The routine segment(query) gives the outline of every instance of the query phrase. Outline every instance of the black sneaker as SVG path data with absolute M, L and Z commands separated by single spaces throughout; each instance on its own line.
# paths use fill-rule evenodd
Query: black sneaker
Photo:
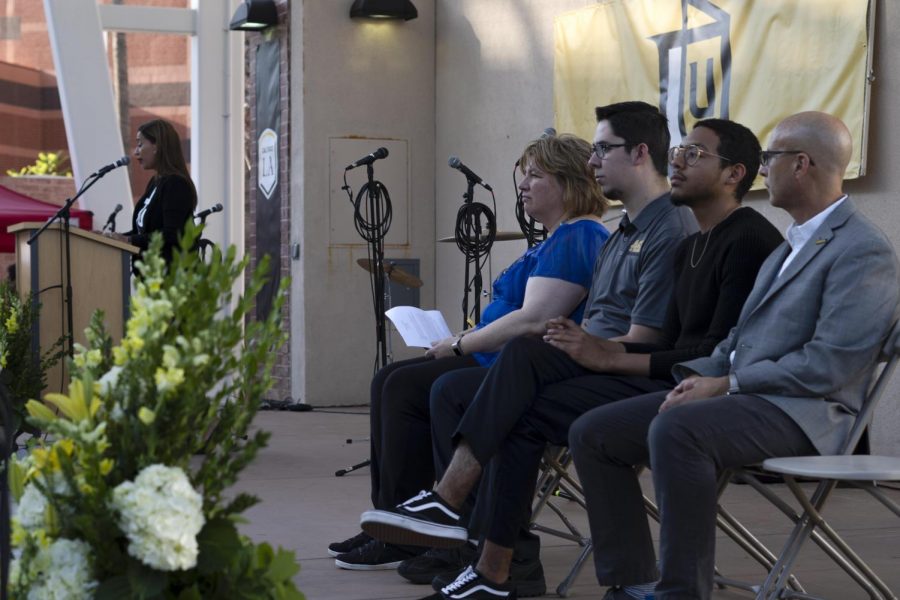
M 601 600 L 634 600 L 634 598 L 620 587 L 615 586 L 609 588 Z
M 390 544 L 386 544 L 378 540 L 372 539 L 367 543 L 351 551 L 337 556 L 335 560 L 335 565 L 342 569 L 367 571 L 374 570 L 395 570 L 403 561 L 415 556 L 414 552 Z
M 341 554 L 349 552 L 368 543 L 373 538 L 363 531 L 358 534 L 341 542 L 336 542 L 329 544 L 328 549 L 329 555 L 336 557 Z
M 431 584 L 437 576 L 447 576 L 445 584 L 453 581 L 460 572 L 467 566 L 473 563 L 476 556 L 476 549 L 469 543 L 459 548 L 447 549 L 432 548 L 420 556 L 403 561 L 398 568 L 398 574 L 415 584 Z
M 514 588 L 520 598 L 545 596 L 547 588 L 542 565 L 538 559 L 517 562 L 514 558 L 510 566 L 510 583 Z M 450 583 L 462 573 L 457 572 L 437 575 L 432 582 L 432 589 L 439 590 Z
M 377 539 L 393 544 L 421 546 L 427 548 L 450 548 L 465 545 L 468 536 L 466 528 L 459 526 L 460 517 L 457 511 L 448 505 L 436 493 L 423 491 L 416 496 L 397 506 L 393 511 L 379 510 L 372 510 L 364 512 L 361 517 L 361 526 L 364 531 Z
M 473 600 L 516 600 L 517 596 L 516 590 L 511 583 L 497 584 L 488 580 L 470 566 L 465 569 L 455 580 L 432 595 L 422 600 L 454 600 L 458 599 Z

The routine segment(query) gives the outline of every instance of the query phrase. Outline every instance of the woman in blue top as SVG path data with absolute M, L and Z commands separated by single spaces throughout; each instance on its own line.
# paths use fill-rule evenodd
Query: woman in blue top
M 527 144 L 519 163 L 525 176 L 520 184 L 525 212 L 549 230 L 548 240 L 528 250 L 493 282 L 493 301 L 484 309 L 480 325 L 466 332 L 434 343 L 424 357 L 393 363 L 377 373 L 371 385 L 371 454 L 372 500 L 375 507 L 386 509 L 431 486 L 434 480 L 429 415 L 429 391 L 434 381 L 443 374 L 458 369 L 490 365 L 505 342 L 522 335 L 541 335 L 546 321 L 562 313 L 579 322 L 592 278 L 594 261 L 609 234 L 599 221 L 607 205 L 587 163 L 592 150 L 589 143 L 573 135 L 544 137 Z M 395 568 L 403 560 L 423 551 L 386 545 L 363 534 L 328 546 L 339 567 L 360 570 Z

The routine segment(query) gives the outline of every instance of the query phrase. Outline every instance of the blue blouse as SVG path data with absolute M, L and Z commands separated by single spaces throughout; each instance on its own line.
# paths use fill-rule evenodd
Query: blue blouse
M 531 277 L 542 277 L 560 279 L 590 289 L 594 264 L 603 244 L 609 236 L 609 232 L 600 224 L 589 218 L 571 223 L 562 223 L 547 240 L 537 246 L 530 248 L 496 278 L 493 284 L 493 301 L 484 308 L 478 328 L 483 327 L 511 312 L 523 307 L 527 280 Z M 472 354 L 482 367 L 492 364 L 499 352 Z M 568 317 L 580 323 L 585 305 L 584 298 Z

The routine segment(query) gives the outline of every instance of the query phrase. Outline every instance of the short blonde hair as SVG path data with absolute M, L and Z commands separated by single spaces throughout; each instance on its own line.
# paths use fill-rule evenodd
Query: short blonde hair
M 601 216 L 608 207 L 608 203 L 594 177 L 593 171 L 588 164 L 592 150 L 591 145 L 586 140 L 570 134 L 544 136 L 529 143 L 525 148 L 519 161 L 520 169 L 524 172 L 529 160 L 541 171 L 556 178 L 563 188 L 563 201 L 568 219 L 588 215 Z

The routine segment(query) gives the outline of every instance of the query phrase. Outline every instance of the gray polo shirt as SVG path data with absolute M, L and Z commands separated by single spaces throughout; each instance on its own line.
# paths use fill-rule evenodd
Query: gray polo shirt
M 670 297 L 674 287 L 673 259 L 677 245 L 687 236 L 699 229 L 692 212 L 687 207 L 675 207 L 670 200 L 670 195 L 666 193 L 648 204 L 632 222 L 626 213 L 616 230 L 605 243 L 595 263 L 591 289 L 588 295 L 582 325 L 588 333 L 605 339 L 625 335 L 632 324 L 656 328 L 662 327 Z

